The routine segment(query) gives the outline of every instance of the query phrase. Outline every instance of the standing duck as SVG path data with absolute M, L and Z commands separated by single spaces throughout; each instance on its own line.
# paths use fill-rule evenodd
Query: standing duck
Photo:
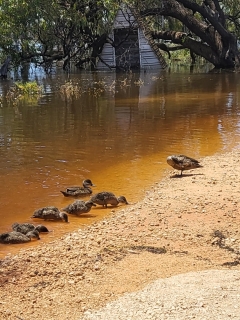
M 76 200 L 71 204 L 64 208 L 62 209 L 65 211 L 70 214 L 81 215 L 79 214 L 87 213 L 91 210 L 92 206 L 97 206 L 91 201 L 87 201 L 85 202 L 81 200 Z
M 94 186 L 95 186 L 90 179 L 87 179 L 83 181 L 83 185 L 82 187 L 78 186 L 68 187 L 65 191 L 61 191 L 62 194 L 66 197 L 77 197 L 87 195 L 92 193 L 92 191 L 91 187 Z
M 32 218 L 40 218 L 46 220 L 52 220 L 56 221 L 61 220 L 65 222 L 68 222 L 68 215 L 64 212 L 60 212 L 60 210 L 56 207 L 52 206 L 48 206 L 37 210 L 34 212 Z
M 90 199 L 92 202 L 107 208 L 108 203 L 109 204 L 113 206 L 117 206 L 120 203 L 128 204 L 128 203 L 125 197 L 123 196 L 116 197 L 112 192 L 102 191 L 104 192 L 100 192 L 92 196 Z
M 30 242 L 32 240 L 30 239 L 35 239 L 40 240 L 39 233 L 37 230 L 34 230 L 29 232 L 26 235 L 20 232 L 14 231 L 0 234 L 0 243 L 7 244 L 14 244 Z
M 49 232 L 49 230 L 43 225 L 39 225 L 35 226 L 32 224 L 28 223 L 24 223 L 20 224 L 16 222 L 17 223 L 13 223 L 12 226 L 13 231 L 20 232 L 26 235 L 27 233 L 31 231 L 36 230 L 40 233 L 43 232 Z
M 190 169 L 200 168 L 204 166 L 200 165 L 199 161 L 192 158 L 188 157 L 184 155 L 172 155 L 167 157 L 167 163 L 175 169 L 182 171 L 180 175 L 182 176 L 182 172 L 186 170 L 192 170 Z

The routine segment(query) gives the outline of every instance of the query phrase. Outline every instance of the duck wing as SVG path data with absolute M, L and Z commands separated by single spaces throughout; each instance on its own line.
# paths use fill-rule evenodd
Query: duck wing
M 182 161 L 185 162 L 189 162 L 197 164 L 199 164 L 199 161 L 195 159 L 184 155 L 180 155 L 179 157 L 184 160 Z
M 107 204 L 109 204 L 113 206 L 117 206 L 119 203 L 119 202 L 116 196 L 112 195 L 114 196 L 108 195 L 110 196 L 104 198 L 106 199 L 104 200 L 107 208 Z
M 90 201 L 99 205 L 104 205 L 107 203 L 104 201 L 110 197 L 115 197 L 114 193 L 106 191 L 102 191 L 102 192 L 97 193 L 93 195 L 90 199 Z
M 74 192 L 80 189 L 83 189 L 83 187 L 77 186 L 71 186 L 73 187 L 68 187 L 66 188 L 66 192 Z
M 67 187 L 65 191 L 61 191 L 61 192 L 65 197 L 74 196 L 79 195 L 77 194 L 81 193 L 81 188 L 83 187 L 69 187 L 68 189 Z
M 193 158 L 189 157 L 185 157 L 183 161 L 183 165 L 185 170 L 187 169 L 191 169 L 203 167 L 204 166 L 200 165 L 199 161 Z
M 82 195 L 91 194 L 92 192 L 91 188 L 77 187 L 69 187 L 71 188 L 67 188 L 66 191 L 61 191 L 62 194 L 66 197 L 77 197 Z
M 172 158 L 173 163 L 176 167 L 177 168 L 181 170 L 186 170 L 194 168 L 201 167 L 201 166 L 198 160 L 195 159 L 184 155 L 174 155 L 170 157 Z

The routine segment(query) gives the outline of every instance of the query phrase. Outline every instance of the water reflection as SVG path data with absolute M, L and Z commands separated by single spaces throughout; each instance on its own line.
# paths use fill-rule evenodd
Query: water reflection
M 2 205 L 0 232 L 8 231 L 13 222 L 31 221 L 30 217 L 34 210 L 42 206 L 53 205 L 61 208 L 72 201 L 62 197 L 60 190 L 69 185 L 78 185 L 86 178 L 90 178 L 97 186 L 94 191 L 110 190 L 118 195 L 124 194 L 130 202 L 137 201 L 148 187 L 160 178 L 164 170 L 168 168 L 165 160 L 167 155 L 174 153 L 185 153 L 196 158 L 214 153 L 233 146 L 239 141 L 239 94 L 238 90 L 240 79 L 239 74 L 215 74 L 203 73 L 199 69 L 197 73 L 181 72 L 146 72 L 125 74 L 117 73 L 90 73 L 72 74 L 71 82 L 82 87 L 82 95 L 76 99 L 67 100 L 59 94 L 59 88 L 68 78 L 63 74 L 56 74 L 49 77 L 38 75 L 38 81 L 44 86 L 45 94 L 40 100 L 31 104 L 23 102 L 14 107 L 4 103 L 0 109 L 0 167 L 1 189 L 0 201 Z M 59 236 L 63 233 L 72 230 L 82 224 L 90 223 L 110 213 L 110 209 L 105 210 L 98 208 L 87 218 L 77 218 L 71 217 L 69 225 L 46 223 L 49 228 L 54 228 L 54 236 Z M 8 252 L 12 247 L 0 246 L 0 254 Z M 9 83 L 4 82 L 1 88 L 2 92 L 6 92 Z M 43 241 L 48 241 L 49 237 L 44 237 Z

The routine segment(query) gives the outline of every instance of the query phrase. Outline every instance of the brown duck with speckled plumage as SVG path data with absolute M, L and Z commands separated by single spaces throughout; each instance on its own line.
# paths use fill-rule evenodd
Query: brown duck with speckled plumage
M 104 191 L 102 192 L 100 192 L 92 196 L 91 197 L 90 199 L 92 202 L 107 208 L 108 203 L 109 204 L 112 206 L 116 206 L 120 203 L 128 204 L 128 203 L 125 197 L 123 196 L 116 197 L 112 192 Z
M 184 155 L 172 155 L 167 157 L 167 163 L 175 169 L 182 171 L 180 175 L 182 176 L 182 172 L 186 170 L 189 170 L 203 167 L 204 166 L 200 165 L 199 161 L 192 158 L 188 157 Z
M 35 239 L 40 240 L 39 233 L 37 230 L 34 230 L 29 232 L 26 235 L 20 232 L 14 231 L 0 234 L 0 243 L 7 244 L 16 244 L 29 242 L 32 240 L 30 239 Z
M 52 220 L 56 221 L 61 220 L 65 222 L 68 222 L 68 215 L 64 212 L 60 212 L 60 210 L 56 207 L 52 206 L 48 206 L 35 210 L 35 212 L 33 214 L 32 218 L 38 218 L 46 220 Z
M 61 210 L 63 210 L 70 214 L 81 215 L 79 214 L 87 213 L 91 210 L 92 206 L 97 206 L 91 201 L 86 201 L 86 202 L 81 200 L 77 200 L 70 204 Z
M 61 191 L 62 194 L 66 197 L 77 197 L 86 195 L 91 194 L 92 194 L 92 190 L 91 187 L 94 186 L 95 186 L 90 179 L 87 179 L 83 181 L 83 185 L 82 187 L 78 186 L 71 187 L 67 187 L 65 191 Z
M 31 231 L 36 230 L 40 233 L 43 232 L 49 232 L 49 230 L 43 225 L 38 225 L 36 226 L 30 223 L 18 223 L 16 222 L 12 224 L 12 227 L 13 231 L 20 232 L 24 234 L 26 234 Z

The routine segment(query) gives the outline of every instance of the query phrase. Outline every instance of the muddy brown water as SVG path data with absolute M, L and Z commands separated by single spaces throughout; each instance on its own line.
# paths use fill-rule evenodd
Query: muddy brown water
M 66 75 L 57 73 L 51 76 L 38 76 L 36 80 L 43 85 L 45 93 L 40 99 L 23 101 L 16 105 L 10 105 L 3 101 L 0 110 L 0 178 L 1 183 L 0 200 L 1 205 L 0 216 L 0 233 L 10 231 L 13 222 L 44 223 L 52 232 L 42 236 L 40 241 L 22 245 L 0 245 L 0 257 L 4 257 L 7 253 L 15 253 L 20 249 L 50 241 L 61 236 L 65 233 L 92 223 L 109 215 L 113 209 L 93 208 L 90 213 L 80 217 L 69 216 L 70 223 L 56 222 L 45 222 L 31 218 L 33 211 L 43 206 L 52 205 L 61 208 L 75 200 L 70 198 L 64 198 L 59 191 L 70 185 L 81 185 L 83 179 L 90 178 L 96 186 L 92 192 L 108 190 L 118 195 L 124 195 L 130 203 L 134 203 L 144 197 L 146 191 L 160 179 L 168 167 L 166 157 L 171 154 L 182 153 L 197 158 L 228 150 L 238 145 L 240 132 L 239 112 L 240 90 L 240 75 L 236 73 L 210 73 L 199 67 L 193 74 L 188 70 L 149 71 L 138 73 L 96 73 L 84 72 L 71 75 L 72 85 L 82 90 L 78 95 L 70 99 L 60 93 L 60 88 L 67 79 Z M 4 95 L 13 81 L 0 82 L 0 89 Z

